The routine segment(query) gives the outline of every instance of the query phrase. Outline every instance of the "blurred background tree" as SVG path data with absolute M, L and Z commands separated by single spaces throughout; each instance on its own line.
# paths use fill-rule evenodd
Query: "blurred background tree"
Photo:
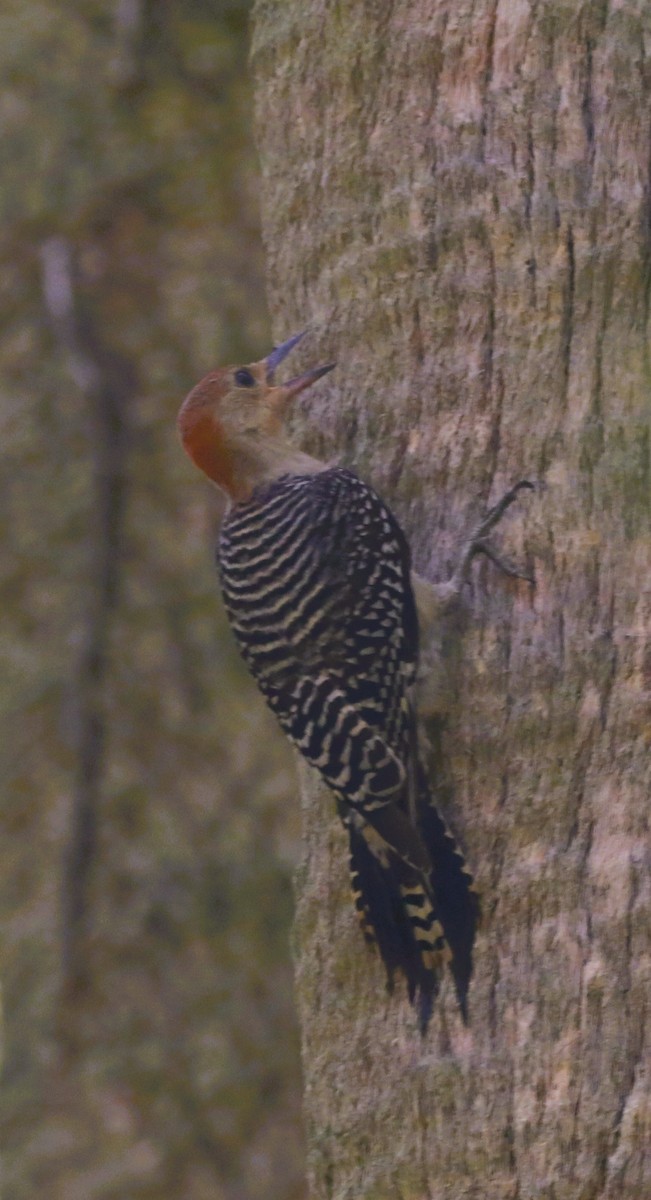
M 220 504 L 183 459 L 172 428 L 180 398 L 202 373 L 219 361 L 251 357 L 267 349 L 247 58 L 248 2 L 193 0 L 181 6 L 156 0 L 30 0 L 4 6 L 0 19 L 2 94 L 0 294 L 3 444 L 3 704 L 6 738 L 2 889 L 4 943 L 6 1195 L 16 1200 L 44 1193 L 53 1200 L 298 1197 L 304 1196 L 296 1040 L 289 963 L 290 873 L 297 834 L 291 764 L 225 633 L 210 553 Z

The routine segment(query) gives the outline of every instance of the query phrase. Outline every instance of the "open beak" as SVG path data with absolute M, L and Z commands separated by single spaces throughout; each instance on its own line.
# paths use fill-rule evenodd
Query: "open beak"
M 293 378 L 282 386 L 283 398 L 288 399 L 296 395 L 334 368 L 335 362 L 315 368 Z M 268 384 L 273 384 L 275 370 L 304 336 L 307 331 L 303 330 L 275 348 L 265 360 L 267 380 Z

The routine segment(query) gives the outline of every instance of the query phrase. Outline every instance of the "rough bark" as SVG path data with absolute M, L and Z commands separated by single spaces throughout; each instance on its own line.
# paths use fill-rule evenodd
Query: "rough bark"
M 650 697 L 651 693 L 651 548 L 649 299 L 651 294 L 651 9 L 639 1 L 585 4 L 434 0 L 258 0 L 254 46 L 270 298 L 278 337 L 308 324 L 315 332 L 304 359 L 338 358 L 339 368 L 302 406 L 296 434 L 307 448 L 352 463 L 392 504 L 411 537 L 417 570 L 434 580 L 446 578 L 464 535 L 482 507 L 523 474 L 545 484 L 511 516 L 502 532 L 503 547 L 535 567 L 536 590 L 505 581 L 489 564 L 476 567 L 462 630 L 446 631 L 447 666 L 437 738 L 442 800 L 478 877 L 484 909 L 466 1030 L 448 984 L 424 1043 L 402 994 L 386 998 L 380 966 L 363 950 L 348 898 L 344 846 L 329 796 L 304 773 L 305 862 L 299 873 L 296 941 L 312 1195 L 318 1197 L 627 1199 L 651 1195 L 651 1111 L 648 1082 Z

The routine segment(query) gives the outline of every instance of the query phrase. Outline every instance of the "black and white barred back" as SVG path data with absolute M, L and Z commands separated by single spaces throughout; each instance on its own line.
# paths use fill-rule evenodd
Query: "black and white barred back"
M 396 520 L 374 491 L 348 470 L 336 468 L 312 475 L 287 475 L 254 493 L 249 501 L 235 505 L 224 519 L 218 550 L 218 562 L 227 612 L 244 659 L 286 733 L 336 793 L 339 813 L 349 833 L 353 892 L 364 935 L 378 946 L 391 980 L 396 969 L 405 974 L 411 999 L 419 995 L 422 1027 L 427 1024 L 441 963 L 450 960 L 464 1015 L 476 911 L 462 859 L 433 805 L 417 755 L 415 725 L 409 697 L 417 667 L 418 625 L 410 577 L 410 549 Z

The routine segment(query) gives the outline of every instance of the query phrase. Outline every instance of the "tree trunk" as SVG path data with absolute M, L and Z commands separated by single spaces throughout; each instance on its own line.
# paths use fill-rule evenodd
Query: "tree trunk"
M 478 878 L 485 918 L 476 945 L 467 1030 L 446 983 L 424 1042 L 402 991 L 387 997 L 380 964 L 364 950 L 349 901 L 344 843 L 329 794 L 303 773 L 306 859 L 298 880 L 296 940 L 312 1194 L 316 1197 L 621 1199 L 651 1197 L 651 1108 L 647 1075 L 650 949 L 648 799 L 651 788 L 651 546 L 649 305 L 651 284 L 651 7 L 638 1 L 583 4 L 433 0 L 258 0 L 254 46 L 270 298 L 278 338 L 309 324 L 304 359 L 338 358 L 339 368 L 302 405 L 296 436 L 308 450 L 351 464 L 389 500 L 411 538 L 416 569 L 434 581 L 448 577 L 464 537 L 486 505 L 522 476 L 542 481 L 533 499 L 524 498 L 497 535 L 508 554 L 535 567 L 536 589 L 509 582 L 488 563 L 475 568 L 462 631 L 446 630 L 437 753 L 441 802 Z

